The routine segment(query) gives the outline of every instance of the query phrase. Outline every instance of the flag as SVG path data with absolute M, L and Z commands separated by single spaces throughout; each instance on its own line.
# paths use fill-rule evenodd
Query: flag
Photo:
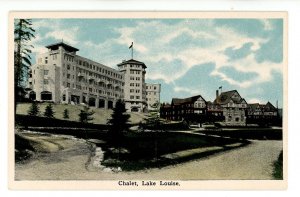
M 222 86 L 220 86 L 219 89 L 222 89 Z
M 133 41 L 132 43 L 129 48 L 129 49 L 133 47 Z

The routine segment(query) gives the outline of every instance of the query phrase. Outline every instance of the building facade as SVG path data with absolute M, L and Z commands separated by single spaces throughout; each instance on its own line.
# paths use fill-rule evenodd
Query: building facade
M 117 65 L 119 69 L 119 71 L 123 74 L 124 78 L 125 85 L 124 86 L 124 96 L 125 106 L 127 110 L 127 111 L 136 112 L 147 112 L 146 91 L 145 75 L 146 73 L 146 65 L 142 62 L 136 61 L 138 60 L 130 59 L 132 60 L 124 61 Z
M 74 104 L 85 103 L 91 106 L 102 108 L 113 108 L 117 100 L 124 98 L 124 74 L 115 69 L 111 68 L 78 55 L 76 53 L 78 49 L 61 42 L 59 43 L 47 46 L 48 52 L 37 55 L 37 63 L 31 67 L 28 86 L 32 91 L 29 92 L 29 96 L 32 100 L 43 101 L 51 101 L 57 103 L 70 103 Z
M 191 97 L 180 99 L 182 98 L 173 98 L 171 104 L 163 104 L 160 109 L 161 117 L 168 120 L 180 121 L 185 120 L 193 121 L 202 120 L 205 118 L 206 112 L 206 103 L 205 99 L 200 95 L 195 96 Z
M 247 103 L 244 98 L 241 97 L 237 90 L 227 91 L 228 92 L 223 92 L 219 95 L 218 89 L 216 92 L 216 98 L 214 102 L 215 105 L 217 105 L 221 106 L 223 115 L 225 119 L 224 123 L 229 126 L 239 126 L 237 125 L 245 126 L 246 124 L 246 117 Z
M 265 103 L 267 104 L 252 103 L 254 104 L 248 104 L 247 117 L 247 122 L 250 124 L 271 125 L 276 125 L 280 124 L 281 120 L 280 116 L 279 115 L 278 110 L 274 105 L 269 102 Z
M 152 84 L 146 83 L 146 98 L 148 111 L 150 111 L 154 109 L 155 108 L 153 108 L 156 103 L 160 104 L 160 99 L 161 85 L 159 84 Z

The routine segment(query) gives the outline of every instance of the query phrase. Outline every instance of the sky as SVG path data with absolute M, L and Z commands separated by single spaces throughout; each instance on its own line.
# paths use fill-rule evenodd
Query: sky
M 131 59 L 131 51 L 129 47 L 133 41 L 134 59 L 144 62 L 147 66 L 146 82 L 153 83 L 160 83 L 162 88 L 161 93 L 161 102 L 171 102 L 171 98 L 183 98 L 201 94 L 206 101 L 213 101 L 216 96 L 216 91 L 222 85 L 222 91 L 237 90 L 248 103 L 265 103 L 269 101 L 275 106 L 278 99 L 279 107 L 282 107 L 283 99 L 283 19 L 186 19 L 33 19 L 33 27 L 36 31 L 36 38 L 31 41 L 35 48 L 32 55 L 34 60 L 36 54 L 46 52 L 45 46 L 51 44 L 62 41 L 79 49 L 77 54 L 116 69 L 116 65 L 124 60 Z

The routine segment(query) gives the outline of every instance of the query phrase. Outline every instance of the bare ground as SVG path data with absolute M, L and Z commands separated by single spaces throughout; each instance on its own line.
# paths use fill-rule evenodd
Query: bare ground
M 199 159 L 176 165 L 166 167 L 159 169 L 151 169 L 134 172 L 104 172 L 98 169 L 87 168 L 93 149 L 91 145 L 85 141 L 67 137 L 55 136 L 35 136 L 34 139 L 44 146 L 49 146 L 43 150 L 49 149 L 51 151 L 42 151 L 38 153 L 29 161 L 25 163 L 17 163 L 15 167 L 15 179 L 18 180 L 117 180 L 124 179 L 147 180 L 172 179 L 173 180 L 212 180 L 217 179 L 222 180 L 227 179 L 231 180 L 272 179 L 273 162 L 276 160 L 282 149 L 282 141 L 253 141 L 250 145 L 213 155 L 205 158 Z

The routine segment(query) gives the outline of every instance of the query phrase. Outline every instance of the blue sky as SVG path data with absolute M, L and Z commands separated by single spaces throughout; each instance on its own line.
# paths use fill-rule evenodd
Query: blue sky
M 114 68 L 123 60 L 131 58 L 131 53 L 128 47 L 134 41 L 134 59 L 144 62 L 147 66 L 146 82 L 161 83 L 162 87 L 161 102 L 170 102 L 173 97 L 182 98 L 200 94 L 208 101 L 213 101 L 215 97 L 215 92 L 221 85 L 223 91 L 237 89 L 248 103 L 258 102 L 265 103 L 270 100 L 275 106 L 277 99 L 281 108 L 283 100 L 283 19 L 277 19 L 34 19 L 33 22 L 37 37 L 31 42 L 35 47 L 33 55 L 46 51 L 45 46 L 62 40 L 67 43 L 79 49 L 78 54 Z

